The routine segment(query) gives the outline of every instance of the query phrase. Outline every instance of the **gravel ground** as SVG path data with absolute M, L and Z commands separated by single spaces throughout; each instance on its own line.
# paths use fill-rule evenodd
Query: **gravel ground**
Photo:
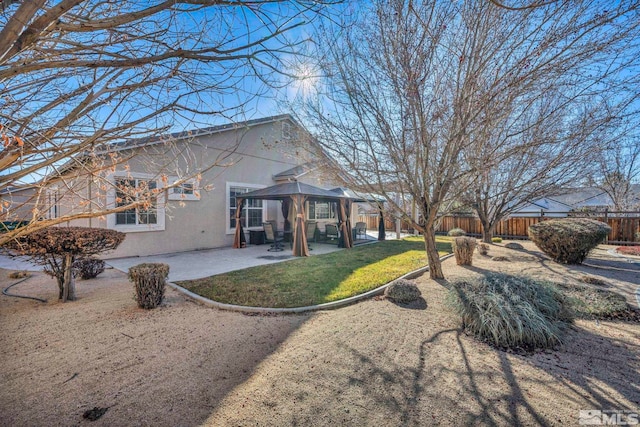
M 176 426 L 403 425 L 577 425 L 580 409 L 638 409 L 640 405 L 640 325 L 634 323 L 579 321 L 571 328 L 561 349 L 525 356 L 498 351 L 465 335 L 444 301 L 447 292 L 443 285 L 424 276 L 416 279 L 425 300 L 407 307 L 377 298 L 336 310 L 302 315 L 255 316 L 203 307 L 168 288 L 165 305 L 150 312 L 136 308 L 132 287 L 123 273 L 110 269 L 96 279 L 77 282 L 78 301 L 63 304 L 58 302 L 55 280 L 38 273 L 10 291 L 48 299 L 47 303 L 0 296 L 0 425 L 17 426 L 95 425 L 100 426 Z M 634 304 L 640 281 L 640 265 L 609 254 L 608 247 L 599 247 L 583 266 L 560 266 L 547 260 L 525 241 L 525 251 L 514 251 L 492 244 L 489 255 L 507 256 L 510 260 L 499 262 L 476 254 L 473 267 L 457 267 L 453 258 L 444 262 L 443 269 L 448 279 L 473 276 L 488 271 L 516 272 L 572 284 L 584 274 L 602 278 Z M 92 408 L 109 409 L 93 423 L 82 416 Z M 0 284 L 3 288 L 16 281 L 0 269 Z

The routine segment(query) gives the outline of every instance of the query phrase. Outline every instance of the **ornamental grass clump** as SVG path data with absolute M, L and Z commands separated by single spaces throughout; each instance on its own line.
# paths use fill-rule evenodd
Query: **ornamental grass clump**
M 95 258 L 81 258 L 75 260 L 73 264 L 73 273 L 74 277 L 79 277 L 83 280 L 87 280 L 92 279 L 96 277 L 105 270 L 105 261 Z
M 385 297 L 397 303 L 403 304 L 412 302 L 421 297 L 421 293 L 415 283 L 405 279 L 398 279 L 391 283 L 385 290 Z
M 458 237 L 462 236 L 466 236 L 466 232 L 462 229 L 460 228 L 453 228 L 446 234 L 449 236 Z
M 462 318 L 462 325 L 465 330 L 481 340 L 503 349 L 517 349 L 530 351 L 537 348 L 552 348 L 561 343 L 561 333 L 573 319 L 572 313 L 567 306 L 566 299 L 553 284 L 534 280 L 527 277 L 494 273 L 476 279 L 453 282 L 449 291 L 448 301 Z
M 555 261 L 564 264 L 581 264 L 591 251 L 606 238 L 611 229 L 607 224 L 596 220 L 584 218 L 568 218 L 544 221 L 530 226 L 528 232 L 530 238 L 538 248 Z
M 476 239 L 469 237 L 457 237 L 452 240 L 452 248 L 455 255 L 457 265 L 472 265 L 473 252 L 474 252 L 476 245 Z
M 129 280 L 133 282 L 135 286 L 135 298 L 139 307 L 145 309 L 152 309 L 160 305 L 163 299 L 166 285 L 166 281 L 169 271 L 169 265 L 162 263 L 144 263 L 129 268 Z

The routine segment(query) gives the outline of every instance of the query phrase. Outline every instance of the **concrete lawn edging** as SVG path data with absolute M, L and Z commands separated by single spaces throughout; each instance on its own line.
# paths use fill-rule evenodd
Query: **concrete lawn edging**
M 288 308 L 273 308 L 244 306 L 217 302 L 194 293 L 172 282 L 166 282 L 170 287 L 190 298 L 205 305 L 224 310 L 241 312 L 258 313 L 268 313 L 291 314 L 301 313 L 313 311 L 334 309 L 349 305 L 360 301 L 383 293 L 384 291 L 393 281 L 401 279 L 413 279 L 423 274 L 430 269 L 428 265 L 410 272 L 386 284 L 367 292 L 337 301 L 309 306 Z M 453 256 L 453 254 L 448 254 L 439 259 L 443 261 Z

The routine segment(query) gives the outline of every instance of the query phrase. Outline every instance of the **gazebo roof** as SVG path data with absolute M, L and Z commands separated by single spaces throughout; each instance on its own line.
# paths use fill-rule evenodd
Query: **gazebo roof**
M 238 195 L 239 198 L 246 199 L 279 200 L 286 199 L 294 195 L 302 195 L 307 196 L 312 199 L 320 200 L 325 199 L 351 199 L 348 195 L 324 189 L 300 182 L 289 182 L 279 184 Z
M 384 198 L 379 196 L 377 197 L 373 195 L 369 194 L 364 197 L 361 195 L 348 188 L 341 187 L 337 187 L 330 190 L 330 191 L 340 195 L 345 198 L 351 199 L 354 202 L 384 202 Z

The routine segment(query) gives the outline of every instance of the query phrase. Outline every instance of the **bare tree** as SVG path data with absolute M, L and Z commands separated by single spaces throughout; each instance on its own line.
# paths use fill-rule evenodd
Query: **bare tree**
M 306 101 L 303 120 L 313 130 L 326 152 L 342 164 L 352 182 L 365 186 L 369 192 L 385 195 L 387 203 L 403 212 L 403 204 L 416 203 L 420 218 L 405 216 L 406 220 L 423 233 L 432 278 L 443 278 L 435 242 L 435 227 L 440 218 L 466 192 L 470 177 L 482 176 L 497 170 L 473 159 L 503 160 L 517 155 L 518 146 L 529 139 L 535 127 L 541 133 L 535 137 L 542 139 L 555 130 L 561 131 L 561 139 L 576 144 L 578 132 L 565 129 L 590 118 L 580 110 L 591 90 L 601 92 L 610 81 L 590 74 L 598 67 L 598 59 L 607 56 L 614 59 L 602 66 L 615 66 L 616 72 L 635 59 L 622 48 L 632 47 L 637 37 L 637 2 L 622 2 L 605 12 L 599 2 L 558 2 L 512 11 L 487 2 L 394 1 L 376 2 L 335 38 L 327 35 L 320 44 L 328 48 L 320 67 L 324 76 L 317 100 Z M 558 148 L 552 143 L 538 151 L 538 156 L 552 157 Z M 503 149 L 496 151 L 490 142 L 499 142 Z M 525 171 L 529 180 L 536 181 L 535 175 Z M 613 70 L 597 75 L 613 76 Z M 400 194 L 399 203 L 393 197 Z
M 640 208 L 640 191 L 634 190 L 633 185 L 640 187 L 640 141 L 637 132 L 638 127 L 637 123 L 619 125 L 625 132 L 617 132 L 610 135 L 603 149 L 598 153 L 597 162 L 598 169 L 591 175 L 591 184 L 607 193 L 613 203 L 615 210 L 622 211 Z
M 84 205 L 73 206 L 68 215 L 52 219 L 46 217 L 48 191 L 53 185 L 71 192 L 76 189 L 79 173 L 96 181 L 94 187 L 100 190 L 109 184 L 102 173 L 129 160 L 117 144 L 135 139 L 156 137 L 172 129 L 212 122 L 210 118 L 230 118 L 242 111 L 243 106 L 272 86 L 286 84 L 289 66 L 286 62 L 306 41 L 298 30 L 316 16 L 329 1 L 278 1 L 156 0 L 151 2 L 86 0 L 35 0 L 21 2 L 3 1 L 0 13 L 0 189 L 3 222 L 16 219 L 16 204 L 29 208 L 32 221 L 27 227 L 0 235 L 0 243 L 34 230 L 73 219 L 98 216 L 147 204 L 157 195 L 148 190 L 144 198 L 136 188 L 136 197 L 127 198 L 131 203 L 112 208 L 94 205 L 92 196 L 79 198 Z M 213 163 L 179 173 L 178 185 L 212 167 L 224 165 L 223 158 Z M 30 183 L 34 191 L 20 201 L 10 200 L 11 190 Z M 172 155 L 186 159 L 189 154 L 174 147 Z

